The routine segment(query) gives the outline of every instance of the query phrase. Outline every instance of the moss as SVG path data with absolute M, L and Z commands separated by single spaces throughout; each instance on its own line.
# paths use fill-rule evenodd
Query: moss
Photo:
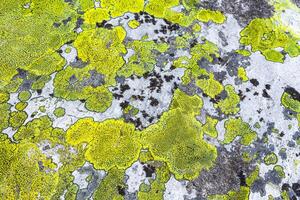
M 264 158 L 264 162 L 266 165 L 270 165 L 275 164 L 277 163 L 278 159 L 275 153 L 271 153 L 267 154 Z
M 216 11 L 206 9 L 198 11 L 196 16 L 195 18 L 202 22 L 208 23 L 207 22 L 211 21 L 215 23 L 220 24 L 225 23 L 223 22 L 227 19 L 226 18 L 220 11 Z
M 86 143 L 88 144 L 85 156 L 87 160 L 94 164 L 95 169 L 101 169 L 108 170 L 114 167 L 116 167 L 124 169 L 130 166 L 138 157 L 141 146 L 138 140 L 140 135 L 135 131 L 135 127 L 131 124 L 127 124 L 121 120 L 107 120 L 103 122 L 98 123 L 89 118 L 85 119 L 81 119 L 69 128 L 66 134 L 67 142 L 75 146 L 82 143 Z
M 61 0 L 57 0 L 49 2 L 45 1 L 37 1 L 35 0 L 30 2 L 30 7 L 27 9 L 23 7 L 24 2 L 20 1 L 13 1 L 5 2 L 5 5 L 2 4 L 1 13 L 5 13 L 0 16 L 0 28 L 1 32 L 0 39 L 3 43 L 0 48 L 1 56 L 1 63 L 0 68 L 4 75 L 0 77 L 0 86 L 6 86 L 9 82 L 17 73 L 16 69 L 21 68 L 27 70 L 32 73 L 38 75 L 49 75 L 58 70 L 62 69 L 65 61 L 59 55 L 56 51 L 63 44 L 70 39 L 74 38 L 75 34 L 73 30 L 75 26 L 76 13 L 73 6 Z M 61 21 L 71 16 L 71 21 L 66 24 L 62 24 Z M 57 27 L 53 26 L 54 23 L 61 23 L 61 26 Z
M 28 103 L 26 102 L 18 102 L 15 106 L 16 110 L 21 111 L 22 111 L 27 107 Z
M 68 189 L 68 190 L 64 196 L 66 200 L 76 200 L 77 193 L 79 188 L 78 187 L 76 184 L 74 184 L 69 188 Z
M 146 73 L 152 71 L 156 63 L 156 55 L 160 55 L 159 54 L 164 52 L 168 49 L 168 45 L 163 43 L 158 43 L 158 44 L 152 41 L 140 41 L 136 40 L 132 42 L 130 42 L 125 46 L 128 48 L 134 50 L 134 55 L 131 56 L 126 64 L 122 67 L 118 73 L 118 75 L 128 77 L 134 74 L 138 76 L 141 76 Z
M 61 107 L 59 107 L 55 109 L 53 113 L 57 118 L 62 117 L 65 115 L 65 109 Z
M 284 54 L 275 49 L 280 47 L 284 49 L 291 57 L 295 57 L 300 55 L 300 47 L 297 43 L 297 39 L 290 34 L 286 33 L 285 28 L 281 26 L 273 19 L 268 19 L 258 18 L 251 21 L 249 25 L 242 30 L 240 34 L 241 36 L 240 42 L 245 45 L 251 45 L 252 50 L 253 52 L 260 51 L 264 55 L 266 59 L 275 62 L 283 62 L 284 58 Z
M 142 139 L 144 148 L 149 148 L 155 160 L 166 162 L 171 172 L 174 173 L 175 177 L 179 179 L 185 178 L 186 179 L 192 179 L 198 176 L 200 171 L 205 168 L 211 168 L 216 157 L 216 149 L 212 146 L 208 144 L 202 139 L 203 135 L 201 133 L 201 123 L 196 120 L 195 117 L 199 112 L 202 105 L 202 100 L 197 96 L 189 96 L 177 89 L 175 92 L 173 101 L 169 111 L 164 113 L 157 124 L 152 125 L 143 131 L 142 132 Z
M 285 174 L 284 169 L 281 165 L 276 165 L 276 167 L 275 165 L 273 169 L 278 173 L 279 177 L 284 178 L 285 178 Z
M 18 96 L 18 99 L 23 102 L 24 102 L 28 101 L 31 97 L 31 95 L 30 91 L 21 91 Z
M 218 134 L 217 129 L 216 131 L 216 126 L 218 122 L 218 120 L 208 116 L 206 118 L 206 122 L 203 126 L 203 132 L 211 137 L 216 138 L 217 138 Z
M 257 137 L 257 136 L 256 132 L 251 130 L 249 125 L 240 118 L 234 119 L 236 118 L 231 118 L 226 121 L 225 120 L 225 125 L 224 125 L 226 130 L 223 143 L 226 144 L 230 143 L 238 136 L 239 136 L 243 139 L 241 139 L 241 144 L 246 145 L 250 145 Z
M 10 112 L 9 122 L 10 126 L 15 129 L 18 128 L 24 123 L 28 116 L 26 112 L 22 111 L 15 111 L 11 113 Z
M 249 79 L 247 76 L 247 74 L 245 68 L 241 67 L 239 67 L 238 70 L 237 74 L 238 72 L 238 77 L 244 82 L 248 81 Z
M 139 21 L 135 20 L 132 20 L 128 22 L 128 26 L 132 29 L 137 29 L 135 28 L 139 27 L 140 24 Z
M 123 193 L 120 191 L 125 191 L 127 186 L 126 185 L 124 182 L 125 177 L 124 176 L 124 170 L 120 170 L 116 168 L 112 168 L 112 169 L 108 171 L 107 176 L 103 179 L 98 188 L 94 194 L 94 199 L 109 200 L 113 199 L 114 200 L 119 200 L 124 199 L 124 195 L 123 197 L 120 193 Z
M 227 85 L 225 86 L 225 90 L 227 93 L 227 97 L 223 100 L 221 100 L 215 104 L 215 107 L 220 109 L 222 113 L 227 114 L 225 115 L 231 114 L 235 114 L 240 110 L 238 106 L 239 102 L 240 104 L 240 99 L 239 95 L 235 92 L 235 88 L 231 85 Z

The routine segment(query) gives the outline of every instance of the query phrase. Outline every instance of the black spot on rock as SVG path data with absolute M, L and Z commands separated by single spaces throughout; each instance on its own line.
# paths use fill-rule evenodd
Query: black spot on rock
M 255 87 L 259 85 L 259 83 L 257 79 L 250 79 L 250 83 L 254 85 Z
M 155 173 L 155 167 L 150 165 L 144 165 L 143 168 L 146 174 L 146 177 L 152 177 L 152 174 Z

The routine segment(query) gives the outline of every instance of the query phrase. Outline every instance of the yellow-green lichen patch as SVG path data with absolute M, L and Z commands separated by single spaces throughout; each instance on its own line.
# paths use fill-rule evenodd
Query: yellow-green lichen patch
M 238 136 L 242 137 L 241 138 L 241 144 L 245 145 L 249 145 L 255 140 L 257 136 L 256 132 L 251 130 L 250 126 L 240 118 L 234 119 L 236 118 L 231 118 L 226 121 L 224 126 L 225 126 L 226 131 L 224 137 L 224 144 L 226 144 L 230 143 Z
M 111 168 L 113 169 L 109 170 L 106 176 L 101 182 L 93 197 L 95 198 L 93 199 L 109 200 L 113 199 L 114 200 L 120 200 L 124 199 L 124 196 L 122 194 L 122 190 L 124 194 L 126 189 L 126 185 L 124 182 L 125 179 L 124 174 L 124 170 L 122 170 L 115 168 Z
M 271 153 L 267 154 L 264 158 L 264 162 L 266 165 L 270 165 L 275 164 L 277 163 L 278 159 L 275 153 Z
M 94 168 L 108 170 L 114 167 L 125 169 L 125 168 L 130 166 L 134 161 L 138 159 L 139 152 L 141 148 L 139 141 L 139 134 L 135 131 L 135 127 L 131 124 L 128 124 L 121 120 L 107 120 L 103 122 L 95 122 L 89 118 L 87 119 L 82 119 L 77 122 L 69 128 L 66 135 L 68 143 L 75 146 L 84 143 L 88 144 L 85 156 L 87 160 L 94 164 Z
M 297 100 L 293 98 L 292 97 L 289 93 L 285 92 L 284 92 L 281 98 L 281 102 L 283 105 L 285 107 L 295 112 L 300 113 L 300 101 Z
M 136 20 L 132 20 L 128 22 L 128 26 L 132 29 L 136 29 L 138 26 L 139 28 L 140 22 Z
M 232 114 L 236 114 L 239 110 L 239 109 L 238 105 L 240 101 L 240 97 L 239 96 L 235 91 L 234 87 L 231 85 L 227 85 L 225 86 L 225 90 L 227 93 L 227 97 L 223 100 L 221 100 L 215 104 L 215 107 L 220 109 L 222 113 L 227 114 L 225 115 Z
M 243 49 L 238 49 L 240 50 L 236 50 L 236 54 L 237 53 L 246 57 L 251 55 L 251 52 L 247 50 Z
M 279 177 L 284 178 L 285 178 L 285 174 L 284 169 L 281 165 L 276 165 L 276 167 L 275 165 L 273 169 L 278 173 Z
M 8 139 L 1 139 L 0 146 L 1 157 L 0 162 L 0 191 L 2 199 L 24 199 L 26 200 L 42 198 L 45 199 L 50 199 L 53 194 L 58 183 L 58 174 L 53 171 L 55 164 L 51 160 L 41 153 L 35 144 L 29 142 L 16 144 L 12 144 Z
M 3 91 L 0 91 L 0 104 L 5 103 L 9 100 L 10 97 L 8 93 Z
M 28 116 L 26 112 L 22 111 L 13 111 L 15 112 L 10 113 L 9 121 L 9 125 L 13 128 L 15 129 L 19 127 L 24 123 Z
M 62 130 L 60 129 L 55 129 L 52 127 L 52 123 L 51 119 L 47 116 L 44 116 L 33 120 L 29 122 L 25 125 L 21 126 L 18 130 L 14 135 L 14 139 L 17 141 L 25 140 L 33 142 L 38 142 L 46 139 L 50 141 L 56 142 L 60 142 L 56 137 L 63 134 Z M 52 138 L 56 138 L 57 139 L 50 139 Z
M 244 82 L 248 81 L 249 79 L 247 76 L 247 74 L 245 68 L 241 67 L 239 67 L 238 70 L 237 74 L 240 79 Z
M 54 80 L 54 96 L 62 98 L 69 100 L 83 100 L 85 103 L 85 107 L 89 110 L 99 112 L 104 112 L 111 104 L 112 99 L 112 95 L 108 88 L 104 86 L 104 82 L 100 79 L 103 75 L 95 72 L 95 70 L 91 70 L 90 67 L 80 68 L 74 68 L 69 66 L 65 69 L 59 72 L 56 76 Z M 97 76 L 98 79 L 95 83 L 93 75 Z
M 143 10 L 144 8 L 144 0 L 128 0 L 124 1 L 116 0 L 102 0 L 101 3 L 101 7 L 107 9 L 113 18 L 115 17 L 122 16 L 124 13 L 129 12 L 137 13 Z
M 63 117 L 65 114 L 65 109 L 61 107 L 59 107 L 55 109 L 53 113 L 55 116 L 59 118 L 59 117 Z
M 11 106 L 12 105 L 5 103 L 1 104 L 0 105 L 0 114 L 1 112 L 0 119 L 0 132 L 9 126 L 9 121 L 10 113 L 9 115 Z
M 12 77 L 17 74 L 16 68 L 21 68 L 27 70 L 32 73 L 38 75 L 48 75 L 62 68 L 65 62 L 56 51 L 60 48 L 60 46 L 75 36 L 73 29 L 75 28 L 76 15 L 77 15 L 72 5 L 67 3 L 62 0 L 48 1 L 32 0 L 29 4 L 29 8 L 24 8 L 25 1 L 8 1 L 2 6 L 0 20 L 0 31 L 1 29 L 0 39 L 2 42 L 0 47 L 1 57 L 0 69 L 5 75 L 0 77 L 0 86 L 4 86 L 8 84 Z
M 157 124 L 152 125 L 143 131 L 142 132 L 142 139 L 144 148 L 149 148 L 155 160 L 158 160 L 166 162 L 171 172 L 174 173 L 176 178 L 181 179 L 181 178 L 192 179 L 198 176 L 201 169 L 208 168 L 212 166 L 216 156 L 216 149 L 212 146 L 206 143 L 202 138 L 203 136 L 201 130 L 201 123 L 196 120 L 195 116 L 199 113 L 202 106 L 202 101 L 200 97 L 196 96 L 189 96 L 179 90 L 176 90 L 172 104 L 169 111 L 163 114 L 160 120 Z
M 111 85 L 115 83 L 116 72 L 122 67 L 125 62 L 121 54 L 126 54 L 126 50 L 123 41 L 125 38 L 126 34 L 125 30 L 121 27 L 117 27 L 111 30 L 102 28 L 98 28 L 84 31 L 78 36 L 74 43 L 74 45 L 78 52 L 78 57 L 90 65 L 89 67 L 96 70 L 99 73 L 105 75 L 105 82 L 107 85 Z
M 204 78 L 196 81 L 196 85 L 201 89 L 202 89 L 203 92 L 209 96 L 209 97 L 214 98 L 224 90 L 224 86 L 221 83 L 214 79 L 214 76 L 211 72 L 209 75 L 209 78 L 206 79 Z
M 110 17 L 109 13 L 107 9 L 99 8 L 95 8 L 97 9 L 91 9 L 86 12 L 85 11 L 84 18 L 84 23 L 88 24 L 89 25 L 93 25 L 93 29 L 97 23 L 101 23 L 103 20 L 107 20 L 106 21 L 110 19 Z
M 25 102 L 30 99 L 31 95 L 30 91 L 21 91 L 18 96 L 18 99 L 23 102 Z
M 290 34 L 286 33 L 285 29 L 273 19 L 258 19 L 251 20 L 251 23 L 244 29 L 240 33 L 241 37 L 240 42 L 245 45 L 251 45 L 252 50 L 253 52 L 260 51 L 264 55 L 266 59 L 275 62 L 283 62 L 285 56 L 281 52 L 276 49 L 281 48 L 288 53 L 291 57 L 295 57 L 300 55 L 300 47 L 298 43 L 296 38 L 295 38 Z
M 133 74 L 137 75 L 138 76 L 142 76 L 144 73 L 152 71 L 156 63 L 156 53 L 157 55 L 164 52 L 168 49 L 168 45 L 163 43 L 157 44 L 155 42 L 151 41 L 140 41 L 136 40 L 132 42 L 130 42 L 125 46 L 128 48 L 134 50 L 134 55 L 131 56 L 126 64 L 122 67 L 118 73 L 118 75 L 122 75 L 126 77 L 128 77 Z
M 214 22 L 215 23 L 220 24 L 225 23 L 223 22 L 227 19 L 226 18 L 220 11 L 216 11 L 205 9 L 206 10 L 202 10 L 198 11 L 195 18 L 202 22 L 206 22 L 206 23 L 210 21 Z
M 21 111 L 23 111 L 28 105 L 28 103 L 26 102 L 18 102 L 15 106 L 16 110 Z
M 203 130 L 204 134 L 211 136 L 209 137 L 217 138 L 218 134 L 217 129 L 216 131 L 216 126 L 218 122 L 218 120 L 208 116 L 206 118 L 206 122 L 203 126 Z

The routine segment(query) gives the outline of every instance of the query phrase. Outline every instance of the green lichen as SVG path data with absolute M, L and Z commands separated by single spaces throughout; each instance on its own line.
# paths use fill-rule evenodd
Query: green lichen
M 202 100 L 197 96 L 189 96 L 179 90 L 176 90 L 172 104 L 169 111 L 163 114 L 157 124 L 152 125 L 143 131 L 142 132 L 142 139 L 144 148 L 149 148 L 155 160 L 159 160 L 167 163 L 170 171 L 174 173 L 176 178 L 181 179 L 181 178 L 192 179 L 198 176 L 201 169 L 208 168 L 212 166 L 216 156 L 216 149 L 212 146 L 206 143 L 202 138 L 203 136 L 201 131 L 201 123 L 196 120 L 195 117 L 199 112 L 202 105 Z
M 75 146 L 84 143 L 88 144 L 85 154 L 86 159 L 92 163 L 96 169 L 101 169 L 108 170 L 114 167 L 116 167 L 124 169 L 130 166 L 138 157 L 141 146 L 139 142 L 139 133 L 135 132 L 135 128 L 132 124 L 128 124 L 121 120 L 107 120 L 103 122 L 98 123 L 89 118 L 85 119 L 81 119 L 68 129 L 66 136 L 68 143 Z
M 224 144 L 226 144 L 230 143 L 238 136 L 242 137 L 241 138 L 241 144 L 246 145 L 250 145 L 257 137 L 257 136 L 256 132 L 251 130 L 250 126 L 240 118 L 231 118 L 227 120 L 224 125 L 226 130 L 224 137 Z

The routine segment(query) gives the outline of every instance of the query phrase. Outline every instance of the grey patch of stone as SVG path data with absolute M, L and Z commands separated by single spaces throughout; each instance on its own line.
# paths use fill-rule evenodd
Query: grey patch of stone
M 232 190 L 239 190 L 241 182 L 239 175 L 241 172 L 247 176 L 254 170 L 254 167 L 244 162 L 240 150 L 240 146 L 234 146 L 231 152 L 222 147 L 218 148 L 218 156 L 215 163 L 214 167 L 209 170 L 202 170 L 199 177 L 194 180 L 188 184 L 188 187 L 191 187 L 197 190 L 202 198 L 209 196 L 207 195 L 221 194 L 225 194 Z
M 89 71 L 90 75 L 89 79 L 83 81 L 82 84 L 84 86 L 88 86 L 97 87 L 103 85 L 105 82 L 105 77 L 104 75 L 99 73 L 95 70 L 91 70 Z
M 294 4 L 296 4 L 300 9 L 300 0 L 293 0 Z
M 88 65 L 88 63 L 83 61 L 79 58 L 77 56 L 76 60 L 70 63 L 70 66 L 76 68 L 83 68 Z
M 91 180 L 88 184 L 87 188 L 81 189 L 78 190 L 76 198 L 77 200 L 88 199 L 90 198 L 98 187 L 101 181 L 102 181 L 106 174 L 104 171 L 100 170 L 95 170 L 92 165 L 85 165 L 77 171 L 79 171 L 79 173 L 85 173 L 91 175 L 92 179 Z
M 250 21 L 256 18 L 269 18 L 273 15 L 274 11 L 274 7 L 267 2 L 269 1 L 263 0 L 221 0 L 220 4 L 218 0 L 203 0 L 199 3 L 201 7 L 207 8 L 215 10 L 220 10 L 225 13 L 232 14 L 236 19 L 240 25 L 240 26 L 245 27 L 248 23 L 249 25 Z M 296 1 L 300 1 L 298 0 L 293 0 Z

